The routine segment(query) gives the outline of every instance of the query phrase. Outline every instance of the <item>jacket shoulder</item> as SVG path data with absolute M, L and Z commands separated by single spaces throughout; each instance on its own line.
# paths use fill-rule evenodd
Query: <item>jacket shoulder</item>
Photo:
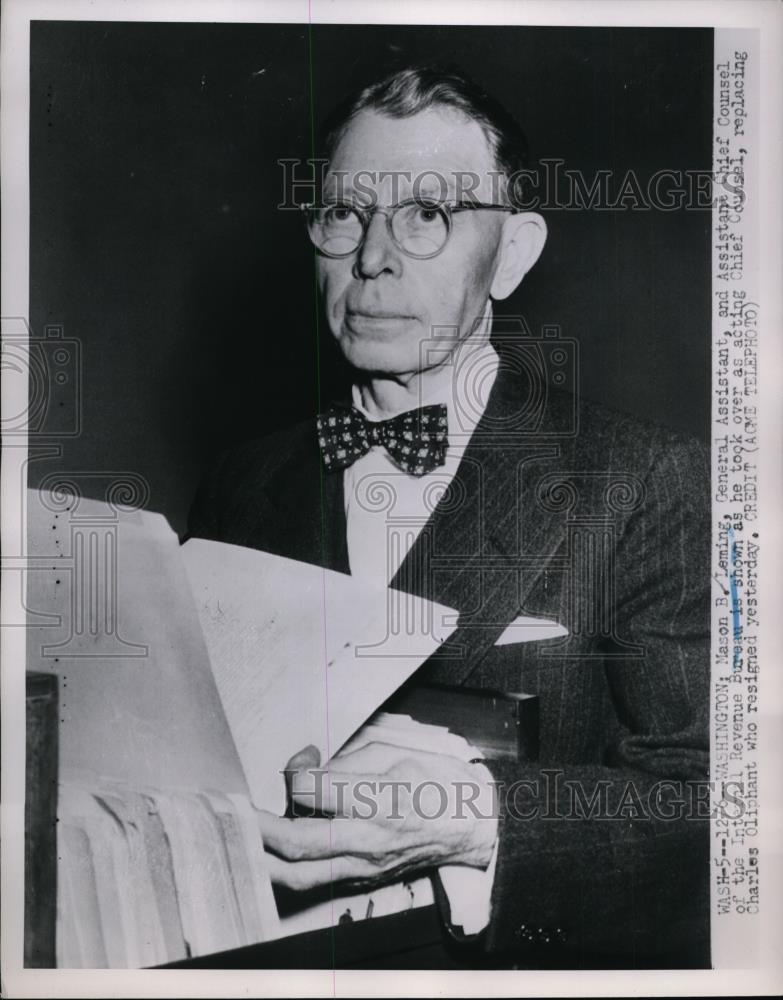
M 693 463 L 695 476 L 708 469 L 709 452 L 705 443 L 689 433 L 592 401 L 554 391 L 550 396 L 551 415 L 541 429 L 542 437 L 553 428 L 558 432 L 563 444 L 563 453 L 579 466 L 599 465 L 605 468 L 625 468 L 644 473 L 662 462 L 684 461 Z
M 315 433 L 315 420 L 306 420 L 234 446 L 223 453 L 219 458 L 215 466 L 220 468 L 222 475 L 241 479 L 248 476 L 265 478 L 296 456 L 317 451 L 317 439 Z
M 307 420 L 235 446 L 223 452 L 213 464 L 201 482 L 190 510 L 187 537 L 224 538 L 224 524 L 242 521 L 247 505 L 252 505 L 271 479 L 284 472 L 287 466 L 296 466 L 319 460 L 314 420 Z

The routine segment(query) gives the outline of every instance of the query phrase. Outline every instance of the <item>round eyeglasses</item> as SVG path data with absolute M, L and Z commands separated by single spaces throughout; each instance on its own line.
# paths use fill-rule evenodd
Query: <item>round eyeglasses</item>
M 306 215 L 308 232 L 312 242 L 321 253 L 331 258 L 343 258 L 355 253 L 364 241 L 372 216 L 378 212 L 385 215 L 389 234 L 396 245 L 407 256 L 417 259 L 426 259 L 436 256 L 444 249 L 451 232 L 453 215 L 462 211 L 481 210 L 517 212 L 512 206 L 471 201 L 447 202 L 410 199 L 386 208 L 364 208 L 351 203 L 336 202 L 319 206 L 308 204 L 300 206 Z

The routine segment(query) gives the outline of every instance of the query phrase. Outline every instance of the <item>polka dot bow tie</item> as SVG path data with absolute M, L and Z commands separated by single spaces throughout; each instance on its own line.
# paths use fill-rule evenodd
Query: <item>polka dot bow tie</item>
M 318 439 L 326 471 L 338 471 L 347 467 L 364 455 L 374 446 L 379 445 L 384 447 L 394 462 L 405 472 L 415 476 L 423 476 L 444 464 L 448 445 L 447 428 L 447 410 L 445 405 L 437 404 L 405 412 L 387 420 L 375 422 L 367 420 L 357 409 L 334 406 L 328 411 L 317 418 Z

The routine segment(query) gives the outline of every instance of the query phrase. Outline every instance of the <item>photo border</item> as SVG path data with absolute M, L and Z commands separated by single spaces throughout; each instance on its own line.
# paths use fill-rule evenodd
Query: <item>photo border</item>
M 24 629 L 4 628 L 0 633 L 2 645 L 2 987 L 7 996 L 145 996 L 308 995 L 371 996 L 441 994 L 457 996 L 526 994 L 542 996 L 701 995 L 772 994 L 782 989 L 780 940 L 783 875 L 780 775 L 783 771 L 783 673 L 775 672 L 783 644 L 783 618 L 780 614 L 780 568 L 783 563 L 781 456 L 783 452 L 783 309 L 781 305 L 781 159 L 783 7 L 774 0 L 663 2 L 477 2 L 360 3 L 356 0 L 200 2 L 196 0 L 63 0 L 5 0 L 0 51 L 2 62 L 2 310 L 5 317 L 29 316 L 29 21 L 38 19 L 79 20 L 415 24 L 509 24 L 528 25 L 712 27 L 723 33 L 745 27 L 759 30 L 759 110 L 758 188 L 761 195 L 758 242 L 760 321 L 759 383 L 761 456 L 759 480 L 761 556 L 759 578 L 761 631 L 760 652 L 762 693 L 760 778 L 762 807 L 760 846 L 765 858 L 758 968 L 678 971 L 356 972 L 347 970 L 255 972 L 202 971 L 36 970 L 22 968 L 24 761 Z M 4 577 L 8 558 L 23 554 L 21 496 L 28 441 L 20 435 L 4 439 L 1 488 Z M 22 378 L 12 378 L 3 366 L 3 418 L 26 407 L 27 387 Z M 2 587 L 2 619 L 7 622 L 22 613 L 20 588 Z

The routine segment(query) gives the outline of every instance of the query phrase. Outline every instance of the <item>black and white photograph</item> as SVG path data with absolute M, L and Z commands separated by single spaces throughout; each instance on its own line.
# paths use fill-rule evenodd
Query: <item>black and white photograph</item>
M 778 668 L 780 531 L 780 189 L 765 198 L 780 163 L 780 7 L 773 3 L 637 5 L 536 4 L 418 4 L 16 3 L 3 22 L 3 609 L 3 977 L 8 996 L 107 995 L 379 995 L 675 995 L 681 982 L 695 995 L 779 993 L 781 686 Z

